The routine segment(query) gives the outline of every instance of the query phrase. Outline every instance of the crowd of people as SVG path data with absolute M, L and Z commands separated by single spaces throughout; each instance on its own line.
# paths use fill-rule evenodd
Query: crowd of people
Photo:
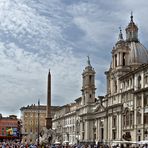
M 76 144 L 71 146 L 69 145 L 56 144 L 48 145 L 41 145 L 39 146 L 36 144 L 23 143 L 16 141 L 11 141 L 10 140 L 6 141 L 0 142 L 0 148 L 128 148 L 126 147 L 131 148 L 148 148 L 148 144 L 138 145 L 140 146 L 133 147 L 131 145 L 125 146 L 124 147 L 121 143 L 120 147 L 119 144 L 113 146 L 106 144 L 101 143 L 103 144 Z
M 23 143 L 15 141 L 9 141 L 11 140 L 7 141 L 9 140 L 1 142 L 0 143 L 0 148 L 38 148 L 37 144 L 33 144 Z
M 8 141 L 0 142 L 0 148 L 101 148 L 96 146 L 98 145 L 79 144 L 71 145 L 72 146 L 68 145 L 57 144 L 47 145 L 39 145 L 39 146 L 36 144 L 23 143 L 15 141 L 10 141 L 10 140 Z M 110 147 L 106 147 L 104 148 L 108 148 Z

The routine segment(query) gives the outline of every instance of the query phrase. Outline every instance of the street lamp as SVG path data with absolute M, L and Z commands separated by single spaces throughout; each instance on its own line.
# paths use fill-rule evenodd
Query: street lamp
M 76 141 L 78 145 L 79 142 L 80 130 L 80 121 L 78 120 L 77 119 L 75 128 L 76 134 L 75 132 L 76 136 Z
M 37 139 L 37 143 L 38 147 L 40 142 L 39 140 L 39 136 L 40 128 L 39 116 L 40 114 L 39 113 L 40 101 L 39 99 L 38 101 L 38 128 Z
M 62 136 L 62 124 L 61 126 L 60 121 L 57 126 L 57 132 L 58 136 L 57 140 L 60 142 L 62 142 L 63 137 Z

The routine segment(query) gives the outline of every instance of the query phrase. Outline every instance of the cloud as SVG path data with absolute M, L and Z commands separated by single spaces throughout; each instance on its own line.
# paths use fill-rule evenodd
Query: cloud
M 19 112 L 19 108 L 26 105 L 37 103 L 37 99 L 41 99 L 41 104 L 46 104 L 47 86 L 47 80 L 48 70 L 51 69 L 52 79 L 52 105 L 63 105 L 74 101 L 77 97 L 81 96 L 82 78 L 81 74 L 86 65 L 86 56 L 90 56 L 92 66 L 95 68 L 96 74 L 96 85 L 97 89 L 96 96 L 105 94 L 106 90 L 106 85 L 104 71 L 106 71 L 109 67 L 111 59 L 111 51 L 118 37 L 118 27 L 120 26 L 124 29 L 127 25 L 129 21 L 129 17 L 131 9 L 133 10 L 135 15 L 134 18 L 138 24 L 140 32 L 140 39 L 142 39 L 143 43 L 147 45 L 146 40 L 147 31 L 146 27 L 147 18 L 143 17 L 147 11 L 146 7 L 148 3 L 142 1 L 140 4 L 132 0 L 130 1 L 124 1 L 116 2 L 114 1 L 106 2 L 102 0 L 94 0 L 90 1 L 86 0 L 77 1 L 69 0 L 22 0 L 0 0 L 0 58 L 0 92 L 1 96 L 0 103 L 0 112 L 10 114 Z

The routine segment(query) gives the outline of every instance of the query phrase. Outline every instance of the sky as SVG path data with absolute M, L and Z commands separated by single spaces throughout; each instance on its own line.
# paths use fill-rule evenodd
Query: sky
M 118 39 L 119 27 L 122 27 L 124 39 L 125 37 L 125 30 L 130 20 L 130 14 L 133 10 L 134 22 L 138 25 L 139 31 L 139 40 L 148 50 L 148 31 L 147 27 L 148 21 L 148 17 L 146 17 L 148 13 L 148 1 L 142 0 L 111 0 L 107 1 L 101 0 L 0 0 L 0 112 L 5 116 L 12 114 L 19 115 L 21 107 L 37 103 L 39 99 L 41 104 L 46 104 L 47 96 L 47 78 L 49 69 L 50 69 L 52 78 L 52 105 L 58 106 L 74 102 L 74 100 L 81 96 L 82 78 L 82 73 L 87 63 L 87 56 L 90 57 L 91 64 L 94 68 L 96 72 L 96 97 L 102 95 L 106 95 L 106 78 L 104 72 L 109 69 L 111 61 L 111 51 Z

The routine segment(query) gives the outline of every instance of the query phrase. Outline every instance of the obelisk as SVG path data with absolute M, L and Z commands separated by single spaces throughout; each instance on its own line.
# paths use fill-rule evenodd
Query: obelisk
M 46 128 L 48 129 L 52 129 L 52 124 L 51 111 L 51 78 L 50 69 L 48 75 L 48 79 L 47 83 L 48 81 L 47 86 L 47 101 L 46 114 Z

